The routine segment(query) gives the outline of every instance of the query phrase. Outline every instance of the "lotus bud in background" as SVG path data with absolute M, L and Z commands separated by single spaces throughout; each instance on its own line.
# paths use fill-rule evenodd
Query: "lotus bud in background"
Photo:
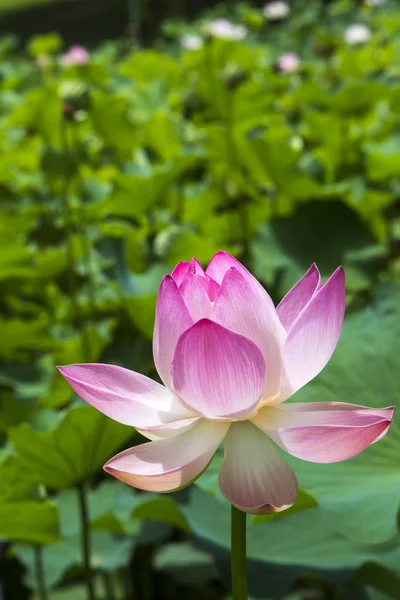
M 371 36 L 371 32 L 369 28 L 364 24 L 356 23 L 348 27 L 345 32 L 344 37 L 345 42 L 351 45 L 359 45 L 368 42 Z
M 290 7 L 286 2 L 282 1 L 276 1 L 274 2 L 270 2 L 265 5 L 263 9 L 263 13 L 266 19 L 270 21 L 278 21 L 286 18 L 290 13 Z
M 87 64 L 90 60 L 90 55 L 88 51 L 83 46 L 77 45 L 73 45 L 61 56 L 60 61 L 64 66 L 83 66 Z
M 301 62 L 299 57 L 296 53 L 292 52 L 284 52 L 278 59 L 277 63 L 278 69 L 281 73 L 288 74 L 296 72 L 299 68 Z
M 210 35 L 214 37 L 229 40 L 235 40 L 239 41 L 245 38 L 248 32 L 247 28 L 243 25 L 236 25 L 225 19 L 220 18 L 210 22 L 207 27 L 207 30 Z
M 181 44 L 183 48 L 193 51 L 198 50 L 203 47 L 203 40 L 201 36 L 196 34 L 185 34 L 181 39 Z

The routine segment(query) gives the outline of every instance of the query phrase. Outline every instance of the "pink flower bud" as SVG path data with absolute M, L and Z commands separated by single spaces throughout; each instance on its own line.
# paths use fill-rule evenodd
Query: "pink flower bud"
M 281 72 L 287 74 L 292 73 L 298 70 L 300 65 L 300 58 L 296 53 L 292 52 L 287 52 L 283 54 L 278 58 L 278 67 Z
M 88 51 L 82 46 L 76 45 L 72 45 L 65 54 L 62 55 L 60 61 L 65 66 L 72 66 L 74 65 L 79 66 L 86 65 L 90 59 L 90 55 Z

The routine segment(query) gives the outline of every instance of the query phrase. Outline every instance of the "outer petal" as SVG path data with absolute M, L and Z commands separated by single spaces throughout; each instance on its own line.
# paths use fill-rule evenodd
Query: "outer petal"
M 208 294 L 211 301 L 214 302 L 218 294 L 220 287 L 220 285 L 207 275 L 206 274 L 206 278 L 208 289 Z
M 179 337 L 172 368 L 174 386 L 182 402 L 191 410 L 207 418 L 244 418 L 252 413 L 257 405 L 264 386 L 265 374 L 265 362 L 259 349 L 252 341 L 204 318 Z
M 116 366 L 98 363 L 99 364 L 81 364 L 58 367 L 60 372 L 78 395 L 91 405 L 109 417 L 124 424 L 140 428 L 154 427 L 177 420 L 189 418 L 193 416 L 176 398 L 168 389 L 147 377 L 124 368 Z
M 183 281 L 179 289 L 186 306 L 194 322 L 196 322 L 201 319 L 210 317 L 212 305 L 208 294 L 206 290 L 207 282 L 204 276 L 204 284 L 201 280 L 199 276 L 191 272 L 188 272 Z
M 180 335 L 194 323 L 187 309 L 177 286 L 172 276 L 168 275 L 163 278 L 161 283 L 157 301 L 155 324 L 153 339 L 153 354 L 156 367 L 160 377 L 167 387 L 172 388 L 171 365 L 173 358 L 177 341 Z
M 233 423 L 225 439 L 225 452 L 224 459 L 219 476 L 219 487 L 227 500 L 241 510 L 255 514 L 269 513 L 284 510 L 294 503 L 298 494 L 298 485 L 297 480 L 291 468 L 275 449 L 271 441 L 262 432 L 249 422 Z
M 230 268 L 225 275 L 213 307 L 212 319 L 226 327 L 244 335 L 257 344 L 264 357 L 266 365 L 266 377 L 263 398 L 267 399 L 275 396 L 280 393 L 281 377 L 281 349 L 287 334 L 280 322 L 275 308 L 270 302 L 265 291 L 252 283 L 234 268 Z
M 285 375 L 282 392 L 281 401 L 287 398 L 304 385 L 314 378 L 323 368 L 331 357 L 339 338 L 343 322 L 345 307 L 345 278 L 343 270 L 340 266 L 326 283 L 313 297 L 300 314 L 292 326 L 283 347 L 282 356 Z
M 345 460 L 357 454 L 385 435 L 390 425 L 395 408 L 374 409 L 346 403 L 325 403 L 290 404 L 283 405 L 278 408 L 266 407 L 259 412 L 252 422 L 274 440 L 278 445 L 289 453 L 298 458 L 312 462 L 329 463 Z
M 143 444 L 122 452 L 110 460 L 104 467 L 106 471 L 126 483 L 137 488 L 157 492 L 165 492 L 179 489 L 188 485 L 201 474 L 210 461 L 229 428 L 229 423 L 218 423 L 199 420 L 193 427 L 177 436 Z
M 219 284 L 221 284 L 227 272 L 231 268 L 235 268 L 247 281 L 249 286 L 257 288 L 264 295 L 266 300 L 273 306 L 273 301 L 259 282 L 238 260 L 226 252 L 220 251 L 213 256 L 206 270 L 206 274 L 208 275 Z
M 285 296 L 277 307 L 277 311 L 280 321 L 286 330 L 289 331 L 291 326 L 312 297 L 319 289 L 321 285 L 321 277 L 317 267 L 314 263 L 307 272 Z

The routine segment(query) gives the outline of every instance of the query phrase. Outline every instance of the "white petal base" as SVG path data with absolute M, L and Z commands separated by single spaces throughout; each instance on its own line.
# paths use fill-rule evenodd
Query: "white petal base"
M 244 511 L 254 514 L 262 514 L 280 511 L 290 507 L 296 500 L 298 493 L 298 485 L 297 480 L 291 468 L 275 449 L 269 438 L 249 421 L 232 424 L 225 440 L 225 454 L 219 477 L 219 485 L 223 494 L 231 504 Z

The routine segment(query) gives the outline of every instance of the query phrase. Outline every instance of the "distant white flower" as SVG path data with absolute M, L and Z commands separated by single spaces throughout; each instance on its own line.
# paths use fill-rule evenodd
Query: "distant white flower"
M 264 6 L 263 13 L 265 17 L 269 20 L 278 20 L 283 19 L 289 15 L 290 11 L 290 6 L 285 2 L 280 0 L 276 0 L 278 1 L 268 3 Z
M 292 52 L 286 52 L 281 55 L 278 59 L 278 66 L 279 70 L 283 73 L 292 73 L 298 70 L 300 63 L 300 58 L 296 53 Z
M 241 40 L 246 36 L 248 32 L 247 28 L 243 25 L 236 25 L 225 19 L 217 19 L 209 23 L 208 27 L 208 31 L 212 36 L 225 39 L 236 40 Z
M 367 42 L 371 36 L 371 32 L 369 28 L 363 24 L 356 23 L 348 27 L 345 32 L 344 37 L 345 41 L 349 44 L 354 45 L 361 44 Z
M 196 50 L 200 49 L 203 45 L 203 41 L 201 37 L 199 35 L 195 34 L 187 34 L 182 37 L 181 41 L 181 45 L 188 50 Z
M 364 0 L 364 2 L 367 6 L 374 7 L 382 5 L 386 3 L 386 0 Z
M 90 59 L 89 52 L 82 46 L 78 45 L 74 45 L 69 48 L 67 52 L 61 56 L 61 62 L 64 66 L 79 65 L 84 65 L 88 63 Z
M 294 136 L 289 140 L 289 145 L 291 149 L 297 152 L 299 152 L 304 149 L 304 144 L 303 139 L 299 136 Z

